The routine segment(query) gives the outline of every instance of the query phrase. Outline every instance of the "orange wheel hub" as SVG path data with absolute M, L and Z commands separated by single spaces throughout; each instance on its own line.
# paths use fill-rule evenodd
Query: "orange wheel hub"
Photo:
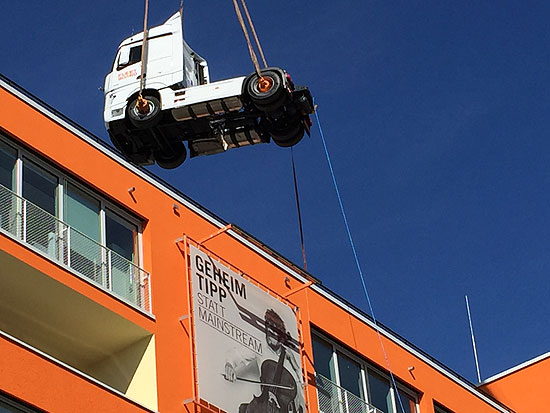
M 258 90 L 263 93 L 264 93 L 268 92 L 273 86 L 273 82 L 274 83 L 272 78 L 267 76 L 263 77 L 263 76 L 258 79 Z

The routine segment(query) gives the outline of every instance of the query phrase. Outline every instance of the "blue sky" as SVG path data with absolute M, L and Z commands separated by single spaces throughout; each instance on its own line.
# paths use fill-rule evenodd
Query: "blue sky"
M 550 350 L 550 282 L 550 190 L 550 89 L 547 70 L 550 59 L 550 3 L 542 1 L 301 1 L 255 1 L 249 4 L 269 64 L 286 68 L 297 84 L 307 84 L 314 95 L 338 183 L 377 319 L 473 382 L 476 378 L 464 300 L 469 295 L 483 379 Z M 121 39 L 142 29 L 143 1 L 1 1 L 0 72 L 103 139 L 108 139 L 102 120 L 103 97 L 99 89 Z M 290 151 L 271 144 L 192 159 L 174 171 L 152 170 L 208 209 L 248 231 L 296 263 L 302 263 L 291 172 Z M 328 287 L 361 308 L 367 310 L 318 131 L 294 148 L 302 207 L 308 269 Z M 231 1 L 185 1 L 186 37 L 191 46 L 208 60 L 213 80 L 251 73 L 253 69 Z M 150 0 L 150 24 L 162 24 L 179 6 L 179 0 Z

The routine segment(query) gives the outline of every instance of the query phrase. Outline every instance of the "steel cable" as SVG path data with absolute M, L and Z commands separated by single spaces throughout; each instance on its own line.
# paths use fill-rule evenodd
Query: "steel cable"
M 317 123 L 325 153 L 338 201 L 352 251 L 357 269 L 360 276 L 364 294 L 370 311 L 371 316 L 376 327 L 377 336 L 382 350 L 386 365 L 390 375 L 393 387 L 402 412 L 406 412 L 404 408 L 391 367 L 389 359 L 382 340 L 377 321 L 368 291 L 362 269 L 358 257 L 354 241 L 353 240 L 350 228 L 344 208 L 343 203 L 338 186 L 330 157 L 319 118 L 318 111 L 316 109 L 315 114 Z

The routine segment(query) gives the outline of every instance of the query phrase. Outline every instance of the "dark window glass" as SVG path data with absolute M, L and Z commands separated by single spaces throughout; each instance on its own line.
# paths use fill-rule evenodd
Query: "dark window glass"
M 0 142 L 0 184 L 14 191 L 14 170 L 16 159 L 16 151 Z
M 403 406 L 403 409 L 401 409 L 401 405 L 399 401 L 400 400 L 396 400 L 397 410 L 400 413 L 416 413 L 416 403 L 414 399 L 409 395 L 400 390 L 398 392 L 398 396 L 400 399 Z
M 47 212 L 52 215 L 56 216 L 56 195 L 58 182 L 56 177 L 38 166 L 26 160 L 25 159 L 23 170 L 23 197 Z
M 64 221 L 71 226 L 69 240 L 70 249 L 69 251 L 70 265 L 81 274 L 99 283 L 103 283 L 102 254 L 102 250 L 99 244 L 101 240 L 100 231 L 100 202 L 74 186 L 68 182 L 65 187 L 64 208 Z
M 348 391 L 361 398 L 364 399 L 363 395 L 363 391 L 361 375 L 361 368 L 357 363 L 346 356 L 338 352 L 338 365 L 340 380 L 340 386 Z
M 313 343 L 314 362 L 316 373 L 319 374 L 332 381 L 335 382 L 333 362 L 333 353 L 332 346 L 324 341 L 314 336 L 312 345 Z
M 106 212 L 106 246 L 129 261 L 135 262 L 137 257 L 136 251 L 137 239 L 137 227 L 108 210 Z
M 131 65 L 141 61 L 142 53 L 142 47 L 140 46 L 135 46 L 130 49 L 130 56 L 129 65 Z
M 130 263 L 137 262 L 137 227 L 108 210 L 106 212 L 106 246 L 117 254 L 110 254 L 109 259 L 111 282 L 111 289 L 120 296 L 133 302 L 135 302 L 139 294 L 139 280 L 140 274 L 136 271 L 136 267 Z
M 8 231 L 15 235 L 17 232 L 17 201 L 7 189 L 15 192 L 15 175 L 16 151 L 0 142 L 0 228 Z
M 117 66 L 117 70 L 119 70 L 123 68 L 139 62 L 141 61 L 142 48 L 141 45 L 139 46 L 135 46 L 130 48 L 129 56 L 129 60 L 127 64 L 120 64 Z
M 369 399 L 370 404 L 385 413 L 390 413 L 392 410 L 391 394 L 390 391 L 389 381 L 378 374 L 369 370 L 368 375 L 368 379 Z
M 57 222 L 55 218 L 57 211 L 57 178 L 43 169 L 25 159 L 23 169 L 23 197 L 28 201 L 24 205 L 23 211 L 24 217 L 24 238 L 27 242 L 51 256 L 56 258 L 59 251 L 57 243 L 59 235 Z
M 100 242 L 100 205 L 99 201 L 93 198 L 84 192 L 80 190 L 71 184 L 67 184 L 65 191 L 64 214 L 64 221 L 74 228 L 97 242 Z

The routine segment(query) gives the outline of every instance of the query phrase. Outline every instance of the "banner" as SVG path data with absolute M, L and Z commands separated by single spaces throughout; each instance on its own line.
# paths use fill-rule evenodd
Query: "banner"
M 305 413 L 301 362 L 296 315 L 290 307 L 193 246 L 190 246 L 191 269 L 199 397 L 230 413 L 263 413 L 270 411 Z

